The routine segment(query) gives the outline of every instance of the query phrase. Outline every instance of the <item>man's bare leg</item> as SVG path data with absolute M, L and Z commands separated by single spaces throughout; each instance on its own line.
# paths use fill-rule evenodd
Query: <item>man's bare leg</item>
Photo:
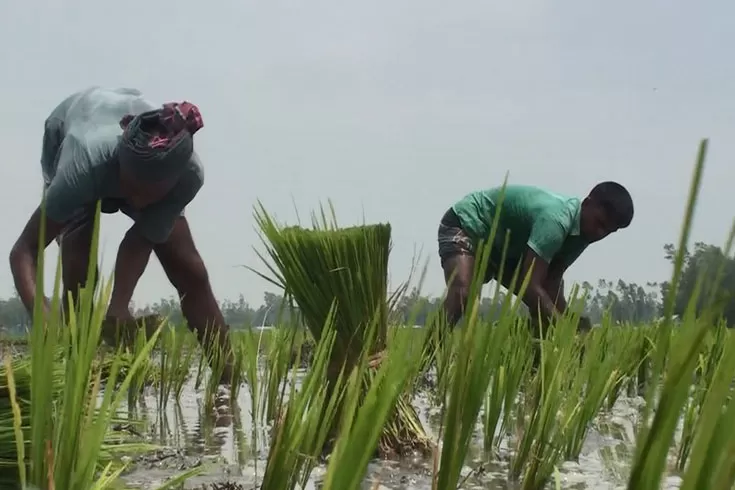
M 210 346 L 215 335 L 219 334 L 219 344 L 227 356 L 221 382 L 229 383 L 232 376 L 232 360 L 229 337 L 229 329 L 213 293 L 206 268 L 196 247 L 186 218 L 182 216 L 177 219 L 169 239 L 163 244 L 156 246 L 154 250 L 168 278 L 176 289 L 180 298 L 182 312 L 191 330 L 195 331 L 203 348 Z
M 61 307 L 68 317 L 69 293 L 75 306 L 77 304 L 79 288 L 86 286 L 94 224 L 93 216 L 86 220 L 80 220 L 65 230 L 58 241 L 60 249 L 62 268 L 63 295 Z M 98 267 L 96 266 L 94 288 L 97 284 L 99 273 Z
M 458 253 L 444 259 L 442 266 L 444 272 L 445 282 L 448 286 L 447 294 L 445 299 L 444 306 L 445 311 L 449 325 L 452 327 L 461 319 L 467 305 L 475 264 L 475 257 L 469 254 Z

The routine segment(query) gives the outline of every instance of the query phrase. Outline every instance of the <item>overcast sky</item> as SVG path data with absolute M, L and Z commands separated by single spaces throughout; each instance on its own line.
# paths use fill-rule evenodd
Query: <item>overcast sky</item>
M 4 258 L 39 200 L 41 190 L 40 147 L 44 119 L 57 103 L 72 92 L 93 85 L 136 87 L 157 103 L 187 99 L 201 106 L 205 124 L 194 140 L 205 167 L 205 185 L 187 212 L 217 295 L 222 299 L 244 294 L 247 300 L 258 305 L 268 284 L 238 264 L 262 267 L 252 247 L 261 247 L 251 212 L 258 199 L 281 220 L 295 223 L 294 202 L 302 218 L 331 198 L 342 223 L 389 221 L 393 225 L 392 282 L 406 278 L 415 252 L 430 262 L 424 290 L 439 295 L 444 287 L 435 243 L 438 221 L 446 209 L 468 192 L 501 184 L 507 171 L 510 182 L 537 185 L 581 197 L 598 181 L 612 179 L 630 188 L 637 210 L 632 226 L 591 247 L 568 272 L 572 280 L 622 279 L 640 282 L 667 278 L 671 269 L 662 257 L 662 245 L 677 240 L 699 139 L 710 137 L 710 150 L 693 238 L 718 244 L 724 243 L 735 209 L 733 186 L 735 147 L 735 73 L 730 52 L 735 44 L 735 3 L 718 0 L 698 2 L 495 1 L 384 0 L 367 2 L 340 1 L 224 0 L 214 2 L 129 0 L 121 3 L 84 0 L 4 2 L 0 8 L 0 48 L 3 161 L 0 167 L 0 207 L 4 210 L 0 252 Z M 103 221 L 103 270 L 109 275 L 118 244 L 130 222 L 124 216 L 106 216 Z M 154 259 L 133 298 L 140 303 L 174 293 Z M 0 279 L 0 297 L 13 293 L 7 258 Z M 57 253 L 51 245 L 47 275 L 51 281 Z

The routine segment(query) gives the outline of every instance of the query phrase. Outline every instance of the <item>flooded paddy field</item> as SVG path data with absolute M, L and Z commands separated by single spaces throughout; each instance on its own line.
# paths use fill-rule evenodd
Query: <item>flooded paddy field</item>
M 204 466 L 202 473 L 185 481 L 184 489 L 257 489 L 266 465 L 270 427 L 254 427 L 251 416 L 252 406 L 250 394 L 243 387 L 235 400 L 230 400 L 229 389 L 223 388 L 219 390 L 212 410 L 208 413 L 201 393 L 194 389 L 194 371 L 185 385 L 179 403 L 167 403 L 165 410 L 159 412 L 156 391 L 148 388 L 139 405 L 138 417 L 146 428 L 136 432 L 143 441 L 160 445 L 161 449 L 131 459 L 132 465 L 122 478 L 130 488 L 153 490 L 184 470 Z M 640 397 L 624 397 L 619 399 L 611 410 L 598 415 L 586 437 L 579 460 L 564 462 L 559 468 L 560 488 L 573 490 L 594 489 L 625 489 L 634 448 L 635 428 L 643 401 Z M 510 455 L 507 438 L 496 454 L 484 454 L 482 438 L 482 425 L 478 422 L 465 466 L 462 471 L 463 483 L 461 488 L 501 490 L 520 488 L 519 484 L 508 482 L 508 462 Z M 431 490 L 434 462 L 429 458 L 417 456 L 395 460 L 372 460 L 363 488 L 367 489 L 378 488 L 394 490 Z M 430 391 L 426 388 L 415 395 L 414 404 L 424 425 L 435 441 L 440 430 L 441 408 L 432 403 Z M 326 465 L 321 464 L 314 469 L 305 490 L 319 489 Z M 680 477 L 667 478 L 665 488 L 679 488 Z M 306 370 L 300 369 L 295 376 L 301 378 Z M 547 488 L 556 488 L 554 480 Z
M 646 386 L 666 390 L 666 383 L 656 382 L 649 365 L 655 354 L 651 340 L 659 333 L 654 327 L 624 328 L 605 327 L 578 338 L 571 328 L 549 339 L 538 365 L 534 365 L 534 349 L 525 324 L 485 325 L 477 332 L 489 332 L 473 353 L 463 353 L 463 331 L 437 346 L 429 371 L 419 368 L 425 356 L 415 348 L 429 338 L 423 329 L 393 328 L 386 365 L 376 368 L 383 373 L 409 364 L 415 373 L 399 391 L 406 397 L 434 451 L 372 456 L 355 472 L 363 489 L 407 490 L 482 489 L 626 489 L 641 456 L 636 453 L 636 435 L 650 426 L 662 409 L 658 400 L 647 404 Z M 141 343 L 118 355 L 106 347 L 96 354 L 108 364 L 123 361 L 124 368 L 114 388 L 105 384 L 97 395 L 97 406 L 108 393 L 120 393 L 123 398 L 108 427 L 107 446 L 120 472 L 118 488 L 153 490 L 176 488 L 203 490 L 277 489 L 286 487 L 263 484 L 267 471 L 293 471 L 294 460 L 280 466 L 273 463 L 274 422 L 282 409 L 289 410 L 325 384 L 323 342 L 316 343 L 291 328 L 239 331 L 232 337 L 237 377 L 233 384 L 219 384 L 218 366 L 210 367 L 193 333 L 177 328 L 165 328 L 154 352 L 144 350 Z M 724 327 L 711 332 L 697 348 L 701 353 L 689 385 L 680 384 L 691 392 L 679 409 L 676 426 L 665 449 L 659 489 L 684 488 L 682 470 L 696 449 L 694 445 L 717 372 L 727 369 L 730 351 L 721 347 L 724 342 L 735 356 L 735 337 Z M 296 488 L 320 490 L 334 468 L 332 451 L 321 454 L 304 439 L 294 444 L 293 432 L 286 439 L 286 447 L 306 448 L 306 456 L 295 450 L 297 460 L 314 461 L 313 467 L 297 470 L 308 479 Z M 446 455 L 462 454 L 454 463 L 457 483 L 442 486 L 436 482 Z M 311 418 L 321 419 L 319 404 L 299 412 L 296 428 Z M 669 332 L 674 346 L 692 348 L 687 336 L 678 330 Z M 20 360 L 28 357 L 26 345 L 7 347 L 5 354 Z M 486 378 L 462 378 L 464 369 L 474 368 Z M 465 427 L 466 438 L 448 437 L 449 430 L 460 431 Z M 383 435 L 388 431 L 385 418 L 374 424 Z M 347 434 L 350 446 L 360 446 L 362 438 Z M 135 450 L 115 452 L 115 446 L 135 445 Z M 126 389 L 120 386 L 121 377 L 134 377 Z M 449 413 L 452 409 L 472 407 L 468 414 Z M 533 467 L 536 460 L 546 462 L 543 469 Z M 374 371 L 366 365 L 354 373 Z M 341 425 L 336 434 L 338 444 L 343 435 Z M 474 367 L 478 359 L 486 364 Z

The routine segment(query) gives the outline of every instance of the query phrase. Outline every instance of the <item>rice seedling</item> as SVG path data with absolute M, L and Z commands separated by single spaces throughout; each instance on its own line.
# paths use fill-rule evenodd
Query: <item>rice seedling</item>
M 364 349 L 366 330 L 373 320 L 377 325 L 370 355 L 377 361 L 383 356 L 387 340 L 387 323 L 390 311 L 396 300 L 396 296 L 388 296 L 387 280 L 391 225 L 379 225 L 339 228 L 332 209 L 332 220 L 328 220 L 322 208 L 321 220 L 313 216 L 313 230 L 296 227 L 281 227 L 268 215 L 261 205 L 255 216 L 265 247 L 273 265 L 263 256 L 259 254 L 272 276 L 260 275 L 282 289 L 298 306 L 300 315 L 316 341 L 320 340 L 323 328 L 336 302 L 335 323 L 336 337 L 326 376 L 328 386 L 334 384 L 341 372 L 350 373 L 355 367 Z M 429 448 L 428 439 L 415 411 L 409 402 L 404 400 L 399 402 L 391 420 L 387 425 L 380 446 L 385 452 L 400 452 L 416 448 Z
M 705 339 L 703 351 L 700 355 L 698 366 L 695 372 L 693 391 L 684 409 L 684 421 L 683 432 L 677 459 L 678 469 L 683 470 L 688 459 L 694 437 L 698 430 L 705 401 L 713 384 L 716 370 L 722 362 L 728 362 L 724 359 L 727 333 L 726 325 L 721 319 Z M 717 304 L 716 293 L 720 285 L 724 272 L 724 261 L 718 269 L 710 286 L 711 295 L 707 307 L 712 313 L 721 311 L 723 304 Z M 725 256 L 729 256 L 735 241 L 735 222 L 734 222 L 724 249 Z M 706 268 L 698 279 L 697 291 L 705 279 Z M 696 296 L 690 303 L 690 313 L 696 303 Z
M 170 398 L 179 400 L 185 383 L 190 375 L 190 366 L 193 360 L 196 346 L 196 338 L 189 330 L 178 329 L 170 325 L 161 333 L 160 366 L 160 378 L 157 388 L 159 392 L 159 409 L 164 411 Z
M 473 281 L 470 290 L 467 312 L 460 326 L 462 331 L 456 354 L 456 360 L 452 367 L 452 381 L 442 426 L 444 433 L 442 439 L 442 448 L 438 472 L 435 478 L 433 488 L 440 489 L 457 487 L 471 437 L 493 372 L 497 370 L 501 356 L 501 348 L 507 342 L 513 319 L 513 314 L 505 314 L 502 320 L 491 328 L 482 328 L 477 318 L 477 310 L 482 282 L 490 255 L 490 248 L 480 244 L 480 259 L 475 268 Z M 524 290 L 530 277 L 528 273 L 520 290 Z M 489 243 L 493 242 L 494 228 Z M 498 227 L 496 217 L 494 227 Z
M 291 378 L 289 399 L 275 427 L 261 489 L 293 490 L 298 482 L 304 486 L 327 440 L 341 397 L 342 374 L 335 380 L 335 384 L 328 388 L 323 382 L 328 370 L 332 351 L 336 338 L 336 332 L 333 326 L 334 316 L 330 314 L 317 346 L 317 350 L 312 368 L 304 379 L 300 390 L 296 392 L 295 377 Z
M 370 349 L 365 349 L 358 362 L 358 367 L 352 371 L 347 382 L 344 407 L 341 414 L 338 436 L 330 459 L 322 490 L 356 490 L 360 488 L 369 462 L 372 458 L 382 436 L 384 426 L 389 420 L 404 392 L 411 384 L 421 366 L 422 349 L 414 349 L 408 336 L 394 337 L 366 389 L 361 373 L 371 370 Z M 376 337 L 368 333 L 367 346 Z M 370 329 L 379 328 L 377 321 Z
M 533 356 L 529 332 L 525 322 L 513 322 L 510 326 L 507 342 L 502 346 L 500 363 L 497 369 L 492 375 L 492 379 L 485 400 L 483 419 L 484 448 L 486 452 L 491 453 L 497 450 L 509 426 L 523 382 L 526 378 L 530 369 Z
M 659 329 L 656 341 L 657 350 L 654 357 L 653 379 L 657 378 L 659 373 L 663 372 L 671 340 L 675 343 L 671 348 L 670 365 L 666 372 L 653 419 L 648 426 L 648 404 L 644 410 L 644 425 L 638 435 L 633 465 L 628 483 L 628 489 L 647 489 L 660 487 L 668 452 L 681 411 L 685 403 L 689 390 L 689 382 L 683 384 L 682 380 L 691 381 L 696 364 L 697 356 L 712 321 L 711 311 L 699 318 L 685 317 L 684 322 L 675 336 L 671 336 L 671 317 L 673 309 L 673 299 L 682 269 L 683 259 L 683 251 L 687 243 L 699 190 L 708 144 L 708 140 L 702 140 L 700 145 L 680 240 L 680 244 L 675 260 L 670 292 L 665 304 L 665 320 Z M 652 407 L 654 405 L 655 383 L 651 383 L 647 392 L 647 400 Z M 696 302 L 696 292 L 689 304 Z
M 624 370 L 633 364 L 627 359 L 631 356 L 627 342 L 628 336 L 613 329 L 608 323 L 599 328 L 589 332 L 584 340 L 582 364 L 572 383 L 564 412 L 568 413 L 568 419 L 564 421 L 565 439 L 564 458 L 576 460 L 578 458 L 591 423 L 615 388 L 629 373 Z
M 285 381 L 288 373 L 292 354 L 296 353 L 297 359 L 294 367 L 297 368 L 300 360 L 301 352 L 302 338 L 294 325 L 285 325 L 275 330 L 270 343 L 266 349 L 267 368 L 264 373 L 264 394 L 260 409 L 265 418 L 265 422 L 269 423 L 275 420 L 280 409 L 278 398 L 281 387 Z
M 523 489 L 540 489 L 546 484 L 563 454 L 563 448 L 566 436 L 563 421 L 569 419 L 572 408 L 565 404 L 569 388 L 579 369 L 580 360 L 580 343 L 576 341 L 576 314 L 560 320 L 549 328 L 539 342 L 540 360 L 539 368 L 531 380 L 517 419 L 520 433 L 515 453 L 511 459 L 510 477 L 521 480 Z
M 703 488 L 732 488 L 735 484 L 735 464 L 732 457 L 735 448 L 731 436 L 735 423 L 735 406 L 731 401 L 731 392 L 732 374 L 735 369 L 735 336 L 730 335 L 723 343 L 724 354 L 718 362 L 702 404 L 691 449 L 691 457 L 684 474 L 681 490 L 693 490 Z
M 30 429 L 28 436 L 19 428 L 24 426 L 24 418 L 21 412 L 16 381 L 22 379 L 21 371 L 13 372 L 13 363 L 6 363 L 6 374 L 11 400 L 15 400 L 13 415 L 17 447 L 25 454 L 25 445 L 28 444 L 28 461 L 18 456 L 18 472 L 22 488 L 29 484 L 44 489 L 108 488 L 122 470 L 109 462 L 100 471 L 99 462 L 107 430 L 137 371 L 152 348 L 155 337 L 133 364 L 122 382 L 120 391 L 105 390 L 98 402 L 102 380 L 100 371 L 93 368 L 100 336 L 106 302 L 110 292 L 110 283 L 102 287 L 96 301 L 91 291 L 81 290 L 76 306 L 69 299 L 68 322 L 62 323 L 59 305 L 60 268 L 58 263 L 53 297 L 49 311 L 44 311 L 43 278 L 43 249 L 38 254 L 39 273 L 37 280 L 37 296 L 31 333 L 30 369 L 26 378 L 30 385 L 29 415 Z M 114 358 L 108 374 L 110 384 L 114 386 L 122 364 Z M 99 210 L 98 208 L 91 254 L 96 258 Z M 90 261 L 87 283 L 92 284 L 96 261 Z M 59 389 L 58 380 L 59 371 L 63 376 L 63 390 Z M 62 352 L 62 364 L 55 361 Z

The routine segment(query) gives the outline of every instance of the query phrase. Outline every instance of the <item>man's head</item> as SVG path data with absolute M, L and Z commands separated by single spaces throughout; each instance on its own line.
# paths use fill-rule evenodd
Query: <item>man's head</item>
M 629 226 L 635 213 L 632 199 L 628 191 L 621 185 L 615 182 L 607 181 L 596 185 L 582 203 L 580 221 L 581 235 L 591 243 L 601 240 L 611 233 Z
M 129 204 L 136 209 L 141 209 L 162 199 L 176 184 L 181 174 L 187 167 L 193 152 L 193 134 L 204 126 L 197 106 L 186 102 L 165 104 L 162 108 L 146 112 L 135 116 L 129 115 L 124 117 L 120 123 L 124 130 L 118 147 L 118 157 L 120 164 L 120 189 Z

